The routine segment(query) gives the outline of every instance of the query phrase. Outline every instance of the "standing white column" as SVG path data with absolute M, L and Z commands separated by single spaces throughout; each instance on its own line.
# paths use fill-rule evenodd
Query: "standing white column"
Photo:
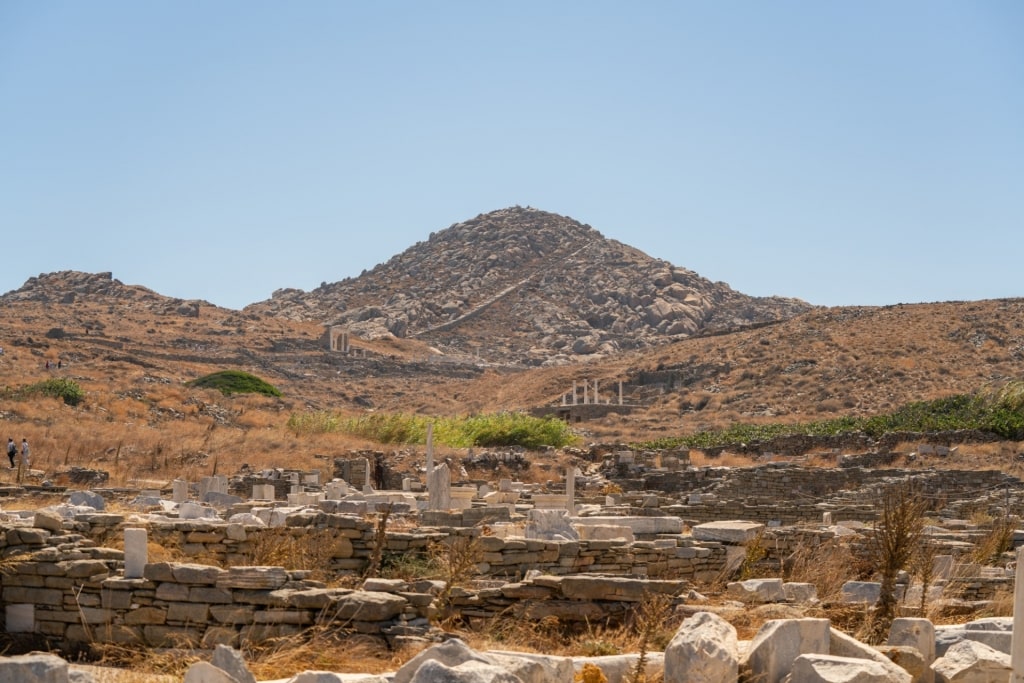
M 593 393 L 593 404 L 600 404 L 599 393 L 599 380 L 595 378 L 594 382 Z
M 1017 549 L 1014 594 L 1013 625 L 1011 644 L 1011 674 L 1010 683 L 1024 683 L 1024 546 Z
M 186 502 L 189 498 L 189 486 L 187 481 L 179 479 L 175 479 L 172 483 L 172 498 L 173 502 L 178 503 Z
M 618 404 L 623 406 L 623 384 L 621 380 L 618 383 Z
M 577 383 L 574 379 L 573 383 L 572 396 L 572 405 L 576 405 L 577 403 Z
M 148 537 L 147 530 L 142 528 L 125 528 L 124 533 L 124 578 L 143 578 L 145 566 L 148 560 L 148 552 L 147 543 Z
M 583 383 L 583 404 L 585 405 L 589 403 L 588 395 L 589 389 L 589 379 L 585 379 Z

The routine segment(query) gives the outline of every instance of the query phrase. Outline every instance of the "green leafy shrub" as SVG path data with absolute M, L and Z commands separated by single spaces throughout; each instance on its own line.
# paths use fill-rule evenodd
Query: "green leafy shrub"
M 226 396 L 234 394 L 257 393 L 273 397 L 281 397 L 281 392 L 276 387 L 253 375 L 242 371 L 232 370 L 226 370 L 210 374 L 188 382 L 186 386 L 216 389 Z
M 323 411 L 290 415 L 287 426 L 297 434 L 310 433 L 323 433 L 337 431 L 386 444 L 425 444 L 428 424 L 434 424 L 434 439 L 437 444 L 453 447 L 484 447 L 519 446 L 529 449 L 539 449 L 547 446 L 560 447 L 576 441 L 567 423 L 553 418 L 537 418 L 520 413 L 502 413 L 451 418 L 434 418 L 416 415 L 375 413 L 353 418 L 344 419 L 335 414 Z
M 73 380 L 62 378 L 51 378 L 25 387 L 23 391 L 26 395 L 33 394 L 38 394 L 61 399 L 66 405 L 76 406 L 84 400 L 85 394 L 81 387 Z

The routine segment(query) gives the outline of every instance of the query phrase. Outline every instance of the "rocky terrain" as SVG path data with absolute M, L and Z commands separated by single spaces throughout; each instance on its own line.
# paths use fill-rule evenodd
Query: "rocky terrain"
M 785 422 L 882 413 L 908 402 L 979 390 L 1024 375 L 1024 299 L 824 309 L 793 300 L 751 298 L 606 238 L 572 219 L 530 209 L 512 207 L 451 226 L 355 279 L 324 285 L 309 293 L 289 289 L 238 312 L 205 302 L 165 297 L 143 286 L 123 284 L 110 273 L 55 272 L 31 278 L 20 288 L 0 296 L 0 370 L 7 385 L 29 382 L 46 361 L 69 363 L 87 391 L 151 397 L 154 384 L 174 386 L 216 370 L 235 367 L 261 376 L 283 391 L 291 408 L 394 411 L 445 414 L 531 409 L 560 402 L 575 382 L 599 381 L 604 402 L 616 397 L 620 381 L 628 408 L 580 426 L 594 438 L 637 439 L 681 433 L 737 422 Z M 329 351 L 324 339 L 325 324 L 336 322 L 352 330 L 352 354 Z
M 597 230 L 564 216 L 528 208 L 514 207 L 491 212 L 448 227 L 356 278 L 325 284 L 310 292 L 292 289 L 276 291 L 270 300 L 248 306 L 245 310 L 296 320 L 337 323 L 364 337 L 390 336 L 419 339 L 446 351 L 479 357 L 490 362 L 553 365 L 596 356 L 607 357 L 625 350 L 651 347 L 708 330 L 730 330 L 753 324 L 787 319 L 812 308 L 797 299 L 751 297 L 732 290 L 727 284 L 711 282 L 691 271 L 651 257 L 631 247 L 602 236 Z

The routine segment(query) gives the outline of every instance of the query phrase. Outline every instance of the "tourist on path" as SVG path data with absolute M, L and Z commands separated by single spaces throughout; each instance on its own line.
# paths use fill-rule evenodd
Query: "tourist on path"
M 29 456 L 30 451 L 29 446 L 27 439 L 23 438 L 21 445 L 21 462 L 23 466 L 27 471 L 30 463 Z
M 15 468 L 16 464 L 17 446 L 13 439 L 9 437 L 7 445 L 7 454 L 10 461 L 10 465 L 11 469 Z

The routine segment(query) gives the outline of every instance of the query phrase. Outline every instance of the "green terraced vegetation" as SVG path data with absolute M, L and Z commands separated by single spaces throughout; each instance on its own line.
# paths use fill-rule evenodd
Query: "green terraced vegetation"
M 737 423 L 725 429 L 703 431 L 687 436 L 671 437 L 635 444 L 640 449 L 665 449 L 688 447 L 697 449 L 720 448 L 743 443 L 764 442 L 777 437 L 798 435 L 817 436 L 832 436 L 850 433 L 863 433 L 874 439 L 891 432 L 923 432 L 965 430 L 977 430 L 991 433 L 1008 440 L 1021 440 L 1024 436 L 1024 382 L 1013 381 L 996 390 L 956 395 L 935 400 L 909 403 L 891 413 L 868 417 L 844 417 L 828 420 L 788 424 L 764 424 L 760 425 Z

